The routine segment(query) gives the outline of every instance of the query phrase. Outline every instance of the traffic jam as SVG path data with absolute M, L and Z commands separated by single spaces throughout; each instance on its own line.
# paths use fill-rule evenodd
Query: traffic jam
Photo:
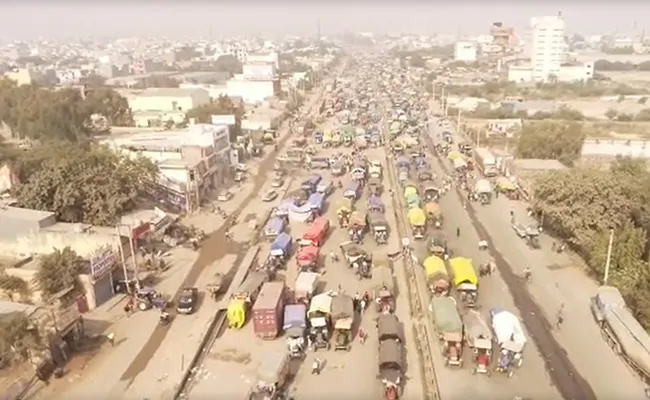
M 446 214 L 439 201 L 455 185 L 469 186 L 474 174 L 468 161 L 471 145 L 456 146 L 450 136 L 439 137 L 429 132 L 431 95 L 419 84 L 420 78 L 390 62 L 361 56 L 351 75 L 339 77 L 328 87 L 318 115 L 294 127 L 287 147 L 275 162 L 273 188 L 282 195 L 262 231 L 263 243 L 257 264 L 230 297 L 227 309 L 228 328 L 236 332 L 251 324 L 256 338 L 283 342 L 282 348 L 266 355 L 250 392 L 250 398 L 284 398 L 290 393 L 290 375 L 299 374 L 290 368 L 293 360 L 306 360 L 307 375 L 318 375 L 333 356 L 343 364 L 370 335 L 378 340 L 373 344 L 378 389 L 384 399 L 396 399 L 404 396 L 406 354 L 403 322 L 396 316 L 397 292 L 396 270 L 410 263 L 425 280 L 427 317 L 432 321 L 437 342 L 430 349 L 441 352 L 449 368 L 468 368 L 475 374 L 499 373 L 510 377 L 521 364 L 527 340 L 518 317 L 513 312 L 490 304 L 480 304 L 479 281 L 494 269 L 493 261 L 476 265 L 472 259 L 452 252 L 442 228 L 454 217 Z M 476 200 L 488 202 L 492 192 L 480 178 L 476 185 Z M 447 175 L 436 174 L 432 165 L 435 158 L 448 162 L 454 173 Z M 407 303 L 409 288 L 401 288 L 400 302 Z M 345 373 L 353 376 L 361 372 L 349 370 Z

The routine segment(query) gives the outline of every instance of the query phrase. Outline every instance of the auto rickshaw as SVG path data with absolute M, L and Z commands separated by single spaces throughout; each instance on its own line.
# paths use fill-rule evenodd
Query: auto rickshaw
M 337 202 L 337 215 L 340 228 L 347 228 L 349 224 L 350 216 L 352 212 L 353 208 L 352 204 L 353 204 L 352 200 L 347 198 L 343 198 Z
M 436 186 L 428 186 L 424 189 L 423 193 L 424 199 L 427 202 L 434 202 L 439 200 L 440 195 L 440 191 L 438 187 Z

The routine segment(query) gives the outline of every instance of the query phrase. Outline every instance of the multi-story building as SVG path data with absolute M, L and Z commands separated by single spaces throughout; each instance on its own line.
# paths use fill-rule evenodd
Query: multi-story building
M 559 75 L 561 66 L 566 59 L 566 54 L 568 49 L 565 40 L 565 21 L 560 13 L 556 16 L 535 17 L 531 19 L 532 34 L 531 49 L 531 62 L 533 70 L 533 80 L 538 81 L 547 81 Z
M 477 61 L 478 55 L 478 46 L 476 42 L 468 41 L 460 41 L 455 44 L 454 54 L 454 58 L 456 61 L 467 62 L 473 62 Z

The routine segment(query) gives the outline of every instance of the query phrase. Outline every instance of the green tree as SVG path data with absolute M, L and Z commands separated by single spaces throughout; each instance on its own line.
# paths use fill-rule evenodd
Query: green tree
M 153 75 L 145 80 L 145 87 L 164 88 L 178 88 L 180 84 L 179 80 L 173 78 L 168 76 L 160 75 Z
M 647 261 L 650 253 L 649 239 L 650 225 L 650 175 L 643 161 L 622 158 L 615 161 L 609 170 L 581 167 L 543 175 L 537 179 L 534 192 L 534 207 L 543 213 L 546 227 L 567 241 L 586 261 L 598 279 L 603 277 L 610 231 L 614 233 L 609 283 L 619 288 L 636 316 L 646 328 L 650 328 L 650 269 Z
M 82 106 L 86 109 L 85 114 L 98 114 L 106 118 L 108 122 L 111 126 L 133 126 L 133 116 L 127 100 L 117 92 L 109 88 L 98 88 L 88 92 Z
M 193 117 L 197 123 L 211 123 L 211 115 L 235 115 L 235 125 L 231 131 L 231 140 L 235 140 L 236 136 L 240 134 L 241 130 L 241 119 L 244 113 L 244 110 L 233 102 L 232 99 L 226 96 L 221 96 L 209 104 L 205 104 L 194 108 L 187 111 L 186 116 L 186 121 Z
M 516 153 L 518 158 L 549 159 L 556 159 L 566 165 L 571 165 L 579 158 L 584 140 L 586 135 L 581 124 L 568 122 L 544 122 L 546 123 L 524 124 L 517 144 Z
M 231 74 L 238 74 L 242 73 L 243 67 L 242 63 L 233 55 L 220 55 L 215 62 L 214 68 L 215 67 L 217 71 L 225 72 L 229 72 Z
M 24 182 L 17 187 L 15 195 L 21 207 L 55 212 L 60 220 L 74 223 L 81 222 L 95 225 L 112 226 L 117 222 L 119 216 L 135 207 L 134 201 L 144 186 L 155 180 L 158 169 L 150 160 L 140 157 L 134 159 L 117 154 L 104 146 L 91 146 L 88 150 L 73 144 L 59 144 L 43 157 L 41 166 L 29 174 Z
M 38 334 L 24 313 L 12 313 L 0 316 L 0 353 L 4 356 L 9 356 L 17 360 L 23 361 L 27 359 L 31 350 L 39 349 L 43 349 L 42 341 Z
M 51 253 L 41 257 L 39 267 L 34 279 L 41 293 L 42 298 L 46 302 L 62 291 L 72 288 L 79 291 L 81 287 L 78 276 L 83 272 L 87 262 L 68 246 L 62 250 L 56 249 Z
M 87 76 L 81 79 L 80 83 L 89 87 L 96 88 L 105 86 L 106 82 L 106 78 L 95 73 L 92 73 Z

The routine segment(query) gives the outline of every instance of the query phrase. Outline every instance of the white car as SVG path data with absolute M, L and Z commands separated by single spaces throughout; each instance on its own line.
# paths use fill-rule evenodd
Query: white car
M 278 193 L 275 190 L 271 189 L 272 190 L 268 190 L 262 197 L 262 201 L 267 202 L 273 201 L 274 200 L 278 197 Z
M 217 197 L 217 200 L 221 202 L 226 202 L 233 198 L 234 196 L 231 192 L 227 191 L 223 191 L 225 192 L 221 192 Z
M 284 184 L 284 179 L 280 177 L 279 177 L 272 180 L 271 185 L 274 188 L 279 188 L 283 186 Z

